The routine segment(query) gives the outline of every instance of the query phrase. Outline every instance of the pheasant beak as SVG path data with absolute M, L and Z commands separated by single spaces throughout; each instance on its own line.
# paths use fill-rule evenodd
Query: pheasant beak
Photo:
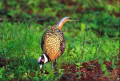
M 42 65 L 40 63 L 40 69 L 42 69 Z

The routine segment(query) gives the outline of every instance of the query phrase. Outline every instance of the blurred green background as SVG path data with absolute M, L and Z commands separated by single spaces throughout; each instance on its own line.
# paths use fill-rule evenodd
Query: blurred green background
M 101 25 L 102 36 L 103 35 L 106 33 L 106 34 L 112 37 L 117 36 L 119 35 L 118 31 L 119 23 L 119 17 L 120 13 L 119 11 L 120 9 L 119 4 L 119 0 L 69 0 L 71 1 L 65 0 L 51 0 L 53 1 L 47 0 L 34 0 L 36 1 L 30 0 L 1 0 L 0 3 L 0 17 L 3 18 L 7 18 L 8 20 L 19 21 L 24 21 L 26 20 L 24 19 L 33 21 L 35 20 L 42 24 L 46 25 L 45 23 L 49 21 L 50 19 L 49 25 L 53 25 L 60 20 L 59 18 L 66 17 L 64 16 L 69 16 L 73 18 L 77 19 L 81 22 L 79 23 L 75 23 L 77 24 L 73 25 L 73 28 L 80 29 L 78 28 L 83 28 L 84 30 L 84 25 L 88 24 L 87 25 L 88 29 L 92 29 L 97 32 Z M 55 22 L 55 20 L 56 20 L 58 21 Z M 53 21 L 54 19 L 54 22 L 52 22 Z M 82 27 L 79 26 L 81 25 Z M 44 23 L 42 22 L 46 22 Z
M 119 41 L 120 33 L 119 35 L 120 27 L 120 9 L 119 5 L 120 1 L 118 0 L 0 0 L 0 60 L 1 58 L 0 63 L 2 63 L 7 67 L 2 67 L 0 70 L 0 79 L 4 81 L 5 80 L 16 80 L 20 79 L 27 80 L 53 80 L 53 76 L 55 81 L 56 80 L 61 77 L 59 76 L 54 76 L 53 71 L 49 70 L 51 69 L 51 64 L 49 63 L 43 66 L 50 74 L 48 76 L 40 73 L 39 71 L 39 67 L 37 63 L 38 56 L 39 57 L 42 53 L 42 51 L 40 47 L 41 38 L 46 29 L 51 27 L 53 25 L 57 24 L 61 18 L 68 16 L 79 20 L 79 22 L 69 22 L 65 23 L 63 27 L 63 31 L 65 35 L 66 43 L 66 48 L 64 53 L 58 60 L 58 65 L 57 70 L 58 68 L 59 73 L 63 74 L 63 70 L 61 69 L 62 63 L 72 64 L 74 65 L 78 65 L 79 63 L 86 62 L 93 60 L 98 60 L 102 67 L 103 62 L 102 60 L 113 61 L 112 68 L 116 69 L 115 68 L 114 61 L 120 59 L 116 57 L 119 52 Z M 108 74 L 107 70 L 103 68 L 107 73 L 105 74 Z M 34 76 L 33 76 L 29 73 L 34 73 Z

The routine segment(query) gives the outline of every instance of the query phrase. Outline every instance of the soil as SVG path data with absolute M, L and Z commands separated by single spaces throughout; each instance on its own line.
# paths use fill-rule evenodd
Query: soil
M 76 71 L 76 65 L 71 65 L 69 64 L 65 66 L 61 67 L 61 69 L 64 69 L 64 74 L 63 76 L 65 77 L 61 77 L 61 78 L 57 80 L 60 81 L 119 81 L 120 79 L 120 61 L 117 61 L 117 63 L 115 63 L 116 67 L 114 70 L 111 66 L 112 66 L 112 61 L 109 62 L 105 61 L 104 62 L 105 66 L 106 65 L 107 70 L 109 73 L 109 74 L 105 76 L 104 74 L 105 74 L 104 70 L 103 72 L 100 65 L 96 59 L 95 61 L 91 61 L 87 63 L 85 62 L 82 63 L 82 67 L 77 69 Z M 120 54 L 118 55 L 119 57 L 120 59 Z M 69 66 L 69 70 L 68 68 Z M 80 73 L 77 73 L 78 72 Z

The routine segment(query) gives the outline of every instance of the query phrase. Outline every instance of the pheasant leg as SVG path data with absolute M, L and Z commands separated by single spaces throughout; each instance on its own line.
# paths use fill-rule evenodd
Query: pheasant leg
M 55 64 L 54 62 L 56 68 L 57 64 L 57 59 L 55 59 Z
M 54 67 L 54 69 L 56 69 L 57 63 L 55 58 Z

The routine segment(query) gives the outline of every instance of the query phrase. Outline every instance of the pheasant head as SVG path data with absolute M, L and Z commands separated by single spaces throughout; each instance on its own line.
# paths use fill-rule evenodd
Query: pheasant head
M 42 69 L 42 65 L 48 62 L 49 60 L 47 56 L 45 55 L 47 54 L 42 54 L 42 56 L 38 58 L 38 62 L 40 65 L 40 69 Z

